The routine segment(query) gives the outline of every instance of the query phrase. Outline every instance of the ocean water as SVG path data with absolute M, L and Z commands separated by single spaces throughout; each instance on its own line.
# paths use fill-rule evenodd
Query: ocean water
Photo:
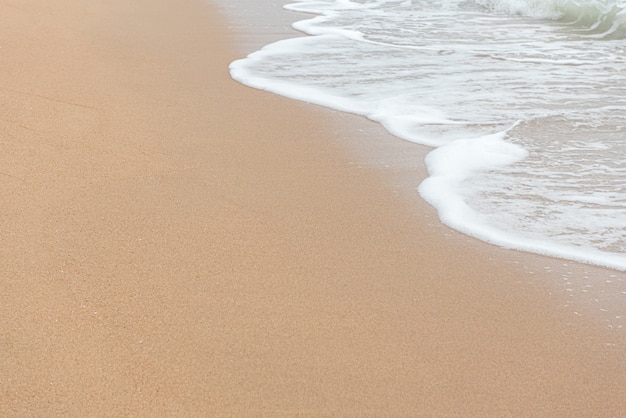
M 290 10 L 307 14 L 292 26 L 308 35 L 275 42 L 230 65 L 232 77 L 249 86 L 344 111 L 359 114 L 379 122 L 397 137 L 434 148 L 423 162 L 431 175 L 416 187 L 425 200 L 436 208 L 442 222 L 460 231 L 496 245 L 609 267 L 626 272 L 626 0 L 331 0 L 299 1 L 284 6 Z

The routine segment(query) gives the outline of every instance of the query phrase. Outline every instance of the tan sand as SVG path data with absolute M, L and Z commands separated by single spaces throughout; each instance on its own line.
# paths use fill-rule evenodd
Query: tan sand
M 0 2 L 0 231 L 3 243 L 0 249 L 0 416 L 526 416 L 619 416 L 626 404 L 626 372 L 623 345 L 591 318 L 574 316 L 561 297 L 510 257 L 541 265 L 543 259 L 495 249 L 439 227 L 430 208 L 389 186 L 394 177 L 370 165 L 357 163 L 345 145 L 342 128 L 320 129 L 329 113 L 238 85 L 229 78 L 226 65 L 235 58 L 228 35 L 206 0 L 112 0 L 106 1 L 24 0 Z

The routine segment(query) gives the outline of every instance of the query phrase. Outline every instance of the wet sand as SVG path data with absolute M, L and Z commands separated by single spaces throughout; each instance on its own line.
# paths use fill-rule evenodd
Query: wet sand
M 238 57 L 226 26 L 207 1 L 152 0 L 91 2 L 25 0 L 0 3 L 0 191 L 1 195 L 0 300 L 0 416 L 616 416 L 622 413 L 626 397 L 625 348 L 619 337 L 603 329 L 593 318 L 573 315 L 561 295 L 524 267 L 544 259 L 498 250 L 446 230 L 427 205 L 389 185 L 400 178 L 351 151 L 358 141 L 327 112 L 242 86 L 230 80 L 227 64 Z

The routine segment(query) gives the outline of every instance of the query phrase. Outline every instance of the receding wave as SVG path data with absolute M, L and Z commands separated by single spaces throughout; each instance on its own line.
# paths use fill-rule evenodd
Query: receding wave
M 231 64 L 231 76 L 244 84 L 301 100 L 367 116 L 401 138 L 437 148 L 427 156 L 428 177 L 419 188 L 421 195 L 436 208 L 443 222 L 470 235 L 498 245 L 601 265 L 626 272 L 626 159 L 626 58 L 623 41 L 606 41 L 617 37 L 623 12 L 617 1 L 525 0 L 296 0 L 288 9 L 318 15 L 293 25 L 297 29 L 311 36 L 279 41 Z
M 534 18 L 557 20 L 570 26 L 575 33 L 595 38 L 614 39 L 626 39 L 626 2 L 622 0 L 487 0 L 474 0 L 475 3 L 497 12 Z

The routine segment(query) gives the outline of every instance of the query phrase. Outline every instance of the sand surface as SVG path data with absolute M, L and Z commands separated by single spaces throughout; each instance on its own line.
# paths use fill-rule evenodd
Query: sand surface
M 511 254 L 457 236 L 436 223 L 431 209 L 389 187 L 389 177 L 374 167 L 356 163 L 345 145 L 343 129 L 326 129 L 323 112 L 230 81 L 226 65 L 236 57 L 231 36 L 207 0 L 112 0 L 106 1 L 24 0 L 0 2 L 0 376 L 0 416 L 543 416 L 619 416 L 626 405 L 625 345 L 591 318 L 575 316 L 549 288 L 519 264 L 505 260 Z M 532 265 L 539 258 L 521 257 Z

